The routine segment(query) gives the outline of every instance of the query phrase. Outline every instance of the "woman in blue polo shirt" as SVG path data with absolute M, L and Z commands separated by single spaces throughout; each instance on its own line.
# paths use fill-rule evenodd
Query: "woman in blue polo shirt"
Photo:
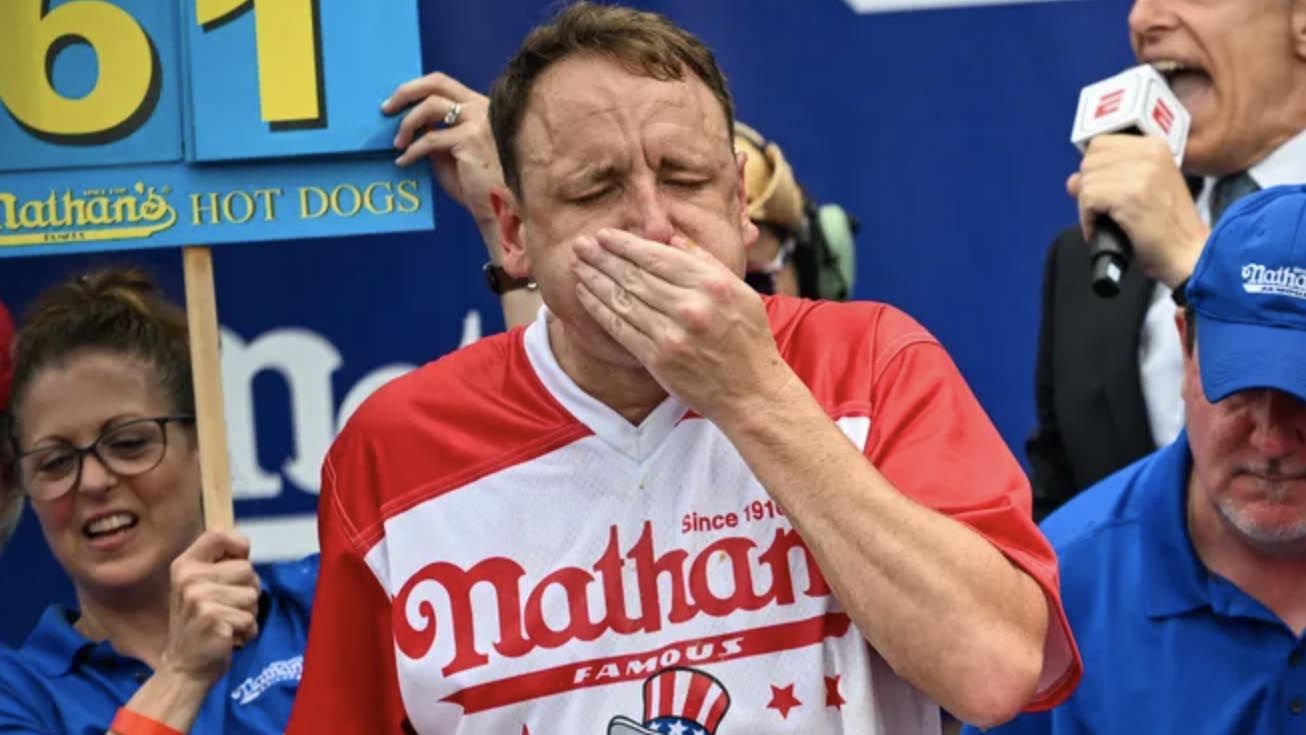
M 73 583 L 78 609 L 49 608 L 20 649 L 0 652 L 0 733 L 156 735 L 283 732 L 298 684 L 317 567 L 316 558 L 254 570 L 246 538 L 234 532 L 204 531 L 185 314 L 160 296 L 149 279 L 136 271 L 100 272 L 55 286 L 40 298 L 18 332 L 11 405 L 14 474 L 39 520 L 47 545 Z

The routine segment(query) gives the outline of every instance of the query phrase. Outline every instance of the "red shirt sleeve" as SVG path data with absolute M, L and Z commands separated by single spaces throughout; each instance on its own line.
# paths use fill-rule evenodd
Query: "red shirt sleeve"
M 324 463 L 319 510 L 319 536 L 321 548 L 321 569 L 313 607 L 303 676 L 287 730 L 291 735 L 320 735 L 324 733 L 411 733 L 405 726 L 405 712 L 398 688 L 389 597 L 364 559 L 365 549 L 359 549 L 359 536 L 339 493 L 339 488 L 368 480 L 349 455 L 347 442 L 338 441 Z
M 1060 598 L 1056 554 L 1031 517 L 1031 489 L 1023 471 L 942 347 L 927 331 L 901 312 L 887 308 L 877 327 L 872 400 L 873 416 L 865 454 L 888 480 L 905 495 L 974 529 L 1040 585 L 1049 603 L 1049 625 L 1042 676 L 1034 699 L 1026 706 L 1027 712 L 1053 708 L 1067 697 L 1081 678 L 1082 664 Z

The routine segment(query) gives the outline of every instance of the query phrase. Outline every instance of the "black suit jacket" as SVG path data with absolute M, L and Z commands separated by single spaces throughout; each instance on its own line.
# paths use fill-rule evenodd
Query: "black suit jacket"
M 1036 375 L 1037 428 L 1025 446 L 1031 467 L 1036 518 L 1041 518 L 1078 492 L 1155 449 L 1141 387 L 1138 359 L 1142 327 L 1155 285 L 1136 265 L 1128 269 L 1115 298 L 1101 298 L 1091 290 L 1088 249 L 1077 226 L 1062 233 L 1049 250 L 1045 267 Z

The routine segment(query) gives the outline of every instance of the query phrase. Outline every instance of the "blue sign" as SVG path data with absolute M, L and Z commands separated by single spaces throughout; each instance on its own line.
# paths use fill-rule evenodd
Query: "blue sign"
M 286 0 L 214 0 L 198 5 L 215 17 L 206 18 L 189 13 L 187 37 L 190 67 L 191 159 L 209 161 L 350 152 L 385 151 L 393 157 L 394 122 L 381 115 L 380 104 L 399 83 L 421 74 L 415 0 L 320 0 Z
M 257 241 L 427 229 L 431 226 L 429 179 L 397 168 L 388 160 L 321 160 L 307 165 L 268 166 L 255 164 L 202 168 L 179 165 L 132 166 L 77 174 L 80 186 L 68 186 L 69 174 L 53 171 L 5 177 L 5 187 L 0 189 L 0 253 L 31 255 Z
M 116 0 L 113 4 L 96 0 L 52 0 L 44 16 L 42 0 L 5 0 L 0 5 L 0 81 L 0 189 L 4 189 L 5 172 L 26 170 L 182 161 L 182 68 L 177 39 L 179 3 L 154 0 Z
M 358 3 L 351 0 L 62 0 L 5 0 L 0 10 L 0 188 L 0 257 L 330 236 L 429 229 L 433 226 L 429 176 L 399 170 L 391 162 L 397 122 L 380 114 L 379 103 L 397 85 L 421 71 L 415 0 Z

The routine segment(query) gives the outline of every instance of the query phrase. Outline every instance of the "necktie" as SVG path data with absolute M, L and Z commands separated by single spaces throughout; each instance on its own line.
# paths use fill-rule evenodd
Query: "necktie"
M 1259 186 L 1246 171 L 1244 171 L 1218 178 L 1213 187 L 1210 207 L 1211 217 L 1211 226 L 1214 227 L 1223 213 L 1234 203 L 1243 197 L 1260 190 Z

